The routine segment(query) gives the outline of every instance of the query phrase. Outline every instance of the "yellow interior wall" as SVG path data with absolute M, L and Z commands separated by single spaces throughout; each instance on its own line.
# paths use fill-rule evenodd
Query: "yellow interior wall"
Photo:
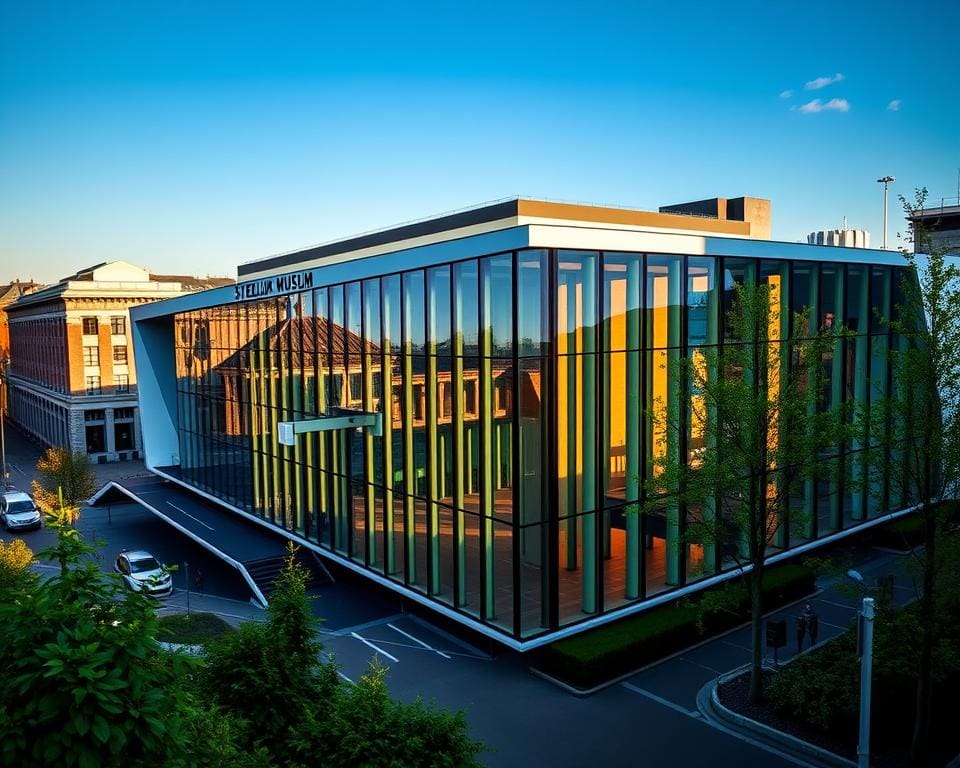
M 667 415 L 667 372 L 668 355 L 665 349 L 668 342 L 668 275 L 653 277 L 652 341 L 655 348 L 653 352 L 652 398 L 655 417 L 653 428 L 653 457 L 656 462 L 663 459 L 667 452 L 667 426 L 665 422 Z M 654 474 L 662 473 L 662 467 L 654 464 Z
M 622 474 L 625 470 L 625 454 L 623 450 L 613 450 L 625 446 L 626 438 L 625 416 L 626 412 L 626 355 L 622 353 L 609 354 L 609 380 L 607 384 L 610 420 L 608 425 L 609 455 L 609 475 Z M 611 281 L 609 297 L 610 316 L 609 325 L 609 335 L 611 349 L 623 350 L 626 346 L 626 314 L 627 308 L 626 279 Z

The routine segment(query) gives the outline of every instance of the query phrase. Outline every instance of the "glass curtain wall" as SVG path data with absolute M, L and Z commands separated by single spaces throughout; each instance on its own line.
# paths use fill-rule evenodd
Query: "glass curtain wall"
M 518 638 L 529 638 L 697 581 L 734 564 L 714 542 L 697 542 L 684 534 L 689 520 L 714 516 L 717 504 L 689 510 L 664 497 L 651 514 L 639 514 L 644 484 L 663 457 L 695 463 L 709 449 L 706 404 L 675 373 L 680 357 L 704 368 L 723 345 L 738 343 L 725 320 L 737 283 L 764 281 L 774 297 L 767 353 L 780 371 L 791 363 L 782 343 L 791 333 L 842 324 L 850 331 L 822 361 L 827 402 L 871 403 L 885 396 L 891 383 L 887 352 L 898 343 L 880 318 L 891 314 L 902 271 L 881 266 L 617 252 L 522 250 L 325 287 L 298 294 L 198 310 L 174 316 L 180 450 L 169 462 L 183 480 L 357 564 Z M 837 479 L 791 489 L 774 545 L 777 550 L 810 541 L 899 506 L 889 495 L 882 461 L 885 424 L 871 424 L 867 436 L 837 449 Z M 276 422 L 315 418 L 337 407 L 384 413 L 382 436 L 345 430 L 300 435 L 295 446 L 278 445 Z M 681 424 L 680 430 L 664 430 L 663 419 Z M 806 328 L 794 327 L 806 308 Z

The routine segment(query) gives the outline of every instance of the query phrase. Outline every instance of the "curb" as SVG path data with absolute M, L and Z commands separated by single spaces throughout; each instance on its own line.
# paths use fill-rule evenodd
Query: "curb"
M 694 644 L 677 651 L 591 688 L 586 689 L 578 688 L 532 666 L 528 667 L 529 672 L 573 695 L 580 697 L 587 697 L 626 680 L 633 676 L 725 637 L 751 625 L 749 620 L 722 632 L 703 639 Z M 793 607 L 818 596 L 824 593 L 825 589 L 815 589 L 812 593 L 763 614 L 765 619 L 779 612 Z
M 709 682 L 703 686 L 697 696 L 697 708 L 707 722 L 730 731 L 739 736 L 746 736 L 763 744 L 781 751 L 812 766 L 832 768 L 856 768 L 857 763 L 813 744 L 730 710 L 720 702 L 717 691 L 718 683 L 739 673 L 743 670 L 735 670 Z

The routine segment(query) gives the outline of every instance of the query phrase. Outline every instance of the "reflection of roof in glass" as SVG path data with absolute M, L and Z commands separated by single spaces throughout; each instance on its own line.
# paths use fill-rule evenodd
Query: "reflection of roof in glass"
M 314 357 L 321 351 L 343 356 L 347 352 L 358 359 L 364 349 L 370 354 L 380 354 L 380 346 L 372 343 L 364 344 L 361 336 L 323 318 L 310 316 L 302 318 L 289 318 L 266 328 L 216 366 L 217 369 L 235 370 L 248 367 L 245 362 L 251 353 L 267 351 L 275 352 L 282 349 L 292 355 L 292 368 L 303 368 L 305 361 L 310 367 Z

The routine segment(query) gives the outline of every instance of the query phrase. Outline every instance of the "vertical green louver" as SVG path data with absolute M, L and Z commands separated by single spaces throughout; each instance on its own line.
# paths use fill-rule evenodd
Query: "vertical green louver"
M 638 503 L 642 469 L 640 465 L 641 423 L 640 383 L 641 371 L 640 335 L 640 312 L 641 272 L 642 258 L 633 258 L 627 263 L 626 302 L 626 422 L 626 452 L 625 501 Z M 643 550 L 640 546 L 640 511 L 628 511 L 625 520 L 626 556 L 626 575 L 625 598 L 635 599 L 640 597 L 640 571 Z M 608 389 L 618 386 L 617 382 L 608 382 Z
M 679 423 L 681 392 L 677 372 L 682 337 L 681 324 L 682 260 L 678 258 L 671 258 L 668 267 L 668 308 L 667 331 L 668 340 L 667 387 L 667 455 L 670 461 L 679 461 L 679 431 L 673 426 Z M 666 519 L 666 584 L 677 585 L 680 581 L 680 560 L 682 544 L 680 534 L 680 509 L 675 497 L 667 500 Z
M 480 390 L 480 481 L 481 501 L 480 508 L 482 525 L 483 561 L 482 568 L 485 612 L 484 619 L 496 619 L 496 580 L 495 547 L 493 518 L 495 510 L 493 407 L 493 388 L 492 351 L 493 333 L 491 316 L 493 299 L 491 284 L 492 280 L 486 263 L 480 274 L 481 305 L 479 386 Z

